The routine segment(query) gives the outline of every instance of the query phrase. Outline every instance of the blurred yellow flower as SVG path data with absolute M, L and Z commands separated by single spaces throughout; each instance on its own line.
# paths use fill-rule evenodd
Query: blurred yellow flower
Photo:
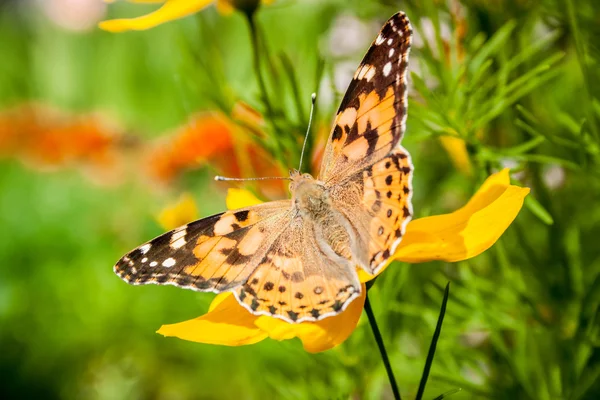
M 184 193 L 174 204 L 169 205 L 159 213 L 157 220 L 162 227 L 167 230 L 171 230 L 195 220 L 199 218 L 199 213 L 195 202 L 192 196 L 188 193 Z
M 437 260 L 455 262 L 476 256 L 491 247 L 514 220 L 521 208 L 525 197 L 529 192 L 529 188 L 522 188 L 510 184 L 509 171 L 506 169 L 489 177 L 466 205 L 453 213 L 417 219 L 409 223 L 405 234 L 393 258 L 404 262 L 415 263 Z M 343 313 L 317 322 L 289 323 L 273 317 L 253 315 L 240 305 L 230 292 L 217 295 L 206 314 L 197 318 L 179 323 L 162 326 L 157 332 L 165 336 L 172 336 L 191 341 L 203 343 L 236 346 L 256 343 L 268 337 L 278 340 L 290 339 L 297 337 L 301 340 L 306 351 L 313 353 L 327 350 L 345 341 L 354 330 L 362 312 L 366 296 L 366 288 L 364 283 L 375 278 L 358 268 L 362 287 L 361 296 L 353 301 Z M 255 204 L 259 200 L 243 190 L 231 189 L 227 201 L 228 207 L 239 207 Z
M 104 30 L 111 32 L 121 32 L 131 30 L 146 30 L 167 22 L 182 18 L 201 11 L 214 3 L 219 11 L 224 14 L 230 13 L 236 9 L 248 13 L 253 11 L 260 5 L 260 0 L 128 0 L 134 3 L 164 3 L 159 9 L 149 14 L 135 18 L 126 18 L 103 21 L 99 23 L 99 27 Z M 108 0 L 107 2 L 113 3 L 115 0 Z M 262 1 L 269 4 L 272 1 Z
M 440 136 L 439 140 L 442 145 L 446 151 L 449 155 L 452 162 L 455 168 L 461 172 L 466 175 L 471 175 L 472 171 L 471 164 L 466 146 L 466 142 L 462 139 L 457 137 L 449 136 Z

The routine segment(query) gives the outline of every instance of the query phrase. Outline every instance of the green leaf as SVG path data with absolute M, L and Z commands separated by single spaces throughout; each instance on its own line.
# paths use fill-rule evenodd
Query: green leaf
M 547 225 L 553 225 L 554 221 L 550 213 L 536 200 L 534 196 L 530 194 L 530 195 L 526 197 L 524 203 L 525 207 L 529 210 L 542 222 Z

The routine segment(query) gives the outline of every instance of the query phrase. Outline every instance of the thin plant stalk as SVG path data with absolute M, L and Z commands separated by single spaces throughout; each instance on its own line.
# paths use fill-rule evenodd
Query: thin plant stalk
M 258 33 L 254 15 L 253 13 L 251 14 L 246 14 L 247 19 L 249 26 L 251 38 L 253 58 L 253 64 L 260 91 L 261 91 L 261 96 L 266 109 L 267 118 L 273 118 L 274 112 L 269 97 L 264 80 L 261 73 L 260 49 L 259 46 Z
M 450 282 L 446 286 L 440 312 L 432 340 L 429 349 L 426 361 L 418 390 L 416 397 L 416 400 L 421 400 L 423 396 L 426 384 L 428 379 L 436 348 L 439 337 L 440 337 L 442 325 L 446 310 L 446 307 L 449 295 Z
M 268 122 L 269 120 L 273 127 L 277 132 L 277 127 L 274 109 L 270 101 L 265 82 L 261 72 L 261 51 L 259 41 L 258 27 L 256 26 L 255 15 L 252 11 L 252 13 L 244 13 L 248 22 L 250 33 L 252 46 L 253 60 L 253 65 L 261 96 L 265 108 L 265 112 Z M 274 155 L 283 162 L 282 156 L 283 150 L 279 140 L 273 140 L 276 148 Z M 279 135 L 275 135 L 276 138 Z
M 393 393 L 395 400 L 401 400 L 400 394 L 394 374 L 390 364 L 387 352 L 379 329 L 369 300 L 368 294 L 367 292 L 364 308 L 368 317 L 369 322 L 380 352 L 382 360 L 384 364 Z

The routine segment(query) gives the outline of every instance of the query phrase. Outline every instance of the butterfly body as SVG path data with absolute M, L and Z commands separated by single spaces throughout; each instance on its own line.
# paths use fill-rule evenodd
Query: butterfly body
M 150 283 L 172 285 L 200 291 L 233 292 L 238 302 L 253 314 L 273 316 L 291 322 L 315 321 L 341 313 L 362 291 L 356 268 L 361 268 L 370 274 L 376 274 L 394 253 L 412 216 L 411 195 L 412 165 L 408 153 L 400 144 L 405 127 L 407 104 L 406 73 L 412 32 L 407 17 L 399 12 L 388 20 L 364 57 L 341 103 L 325 150 L 320 173 L 317 178 L 295 171 L 290 174 L 291 199 L 270 202 L 222 213 L 196 221 L 162 235 L 133 250 L 119 260 L 113 269 L 121 278 L 132 284 Z
M 309 174 L 292 174 L 291 178 L 290 189 L 292 197 L 292 214 L 306 218 L 311 218 L 316 220 L 320 220 L 331 210 L 331 204 L 325 184 L 316 180 Z

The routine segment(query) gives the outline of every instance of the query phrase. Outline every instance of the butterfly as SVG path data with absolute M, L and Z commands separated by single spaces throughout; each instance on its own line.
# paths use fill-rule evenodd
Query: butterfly
M 233 292 L 238 302 L 255 315 L 269 315 L 293 323 L 318 320 L 341 313 L 362 292 L 357 270 L 358 266 L 373 276 L 381 269 L 399 244 L 412 215 L 411 194 L 412 166 L 409 154 L 400 144 L 405 128 L 407 113 L 407 70 L 412 34 L 409 19 L 400 11 L 387 21 L 370 47 L 353 77 L 339 108 L 325 150 L 318 178 L 294 170 L 290 172 L 291 199 L 270 202 L 225 212 L 192 222 L 160 236 L 138 247 L 121 258 L 114 267 L 115 273 L 129 284 L 150 284 L 172 285 L 204 292 Z

